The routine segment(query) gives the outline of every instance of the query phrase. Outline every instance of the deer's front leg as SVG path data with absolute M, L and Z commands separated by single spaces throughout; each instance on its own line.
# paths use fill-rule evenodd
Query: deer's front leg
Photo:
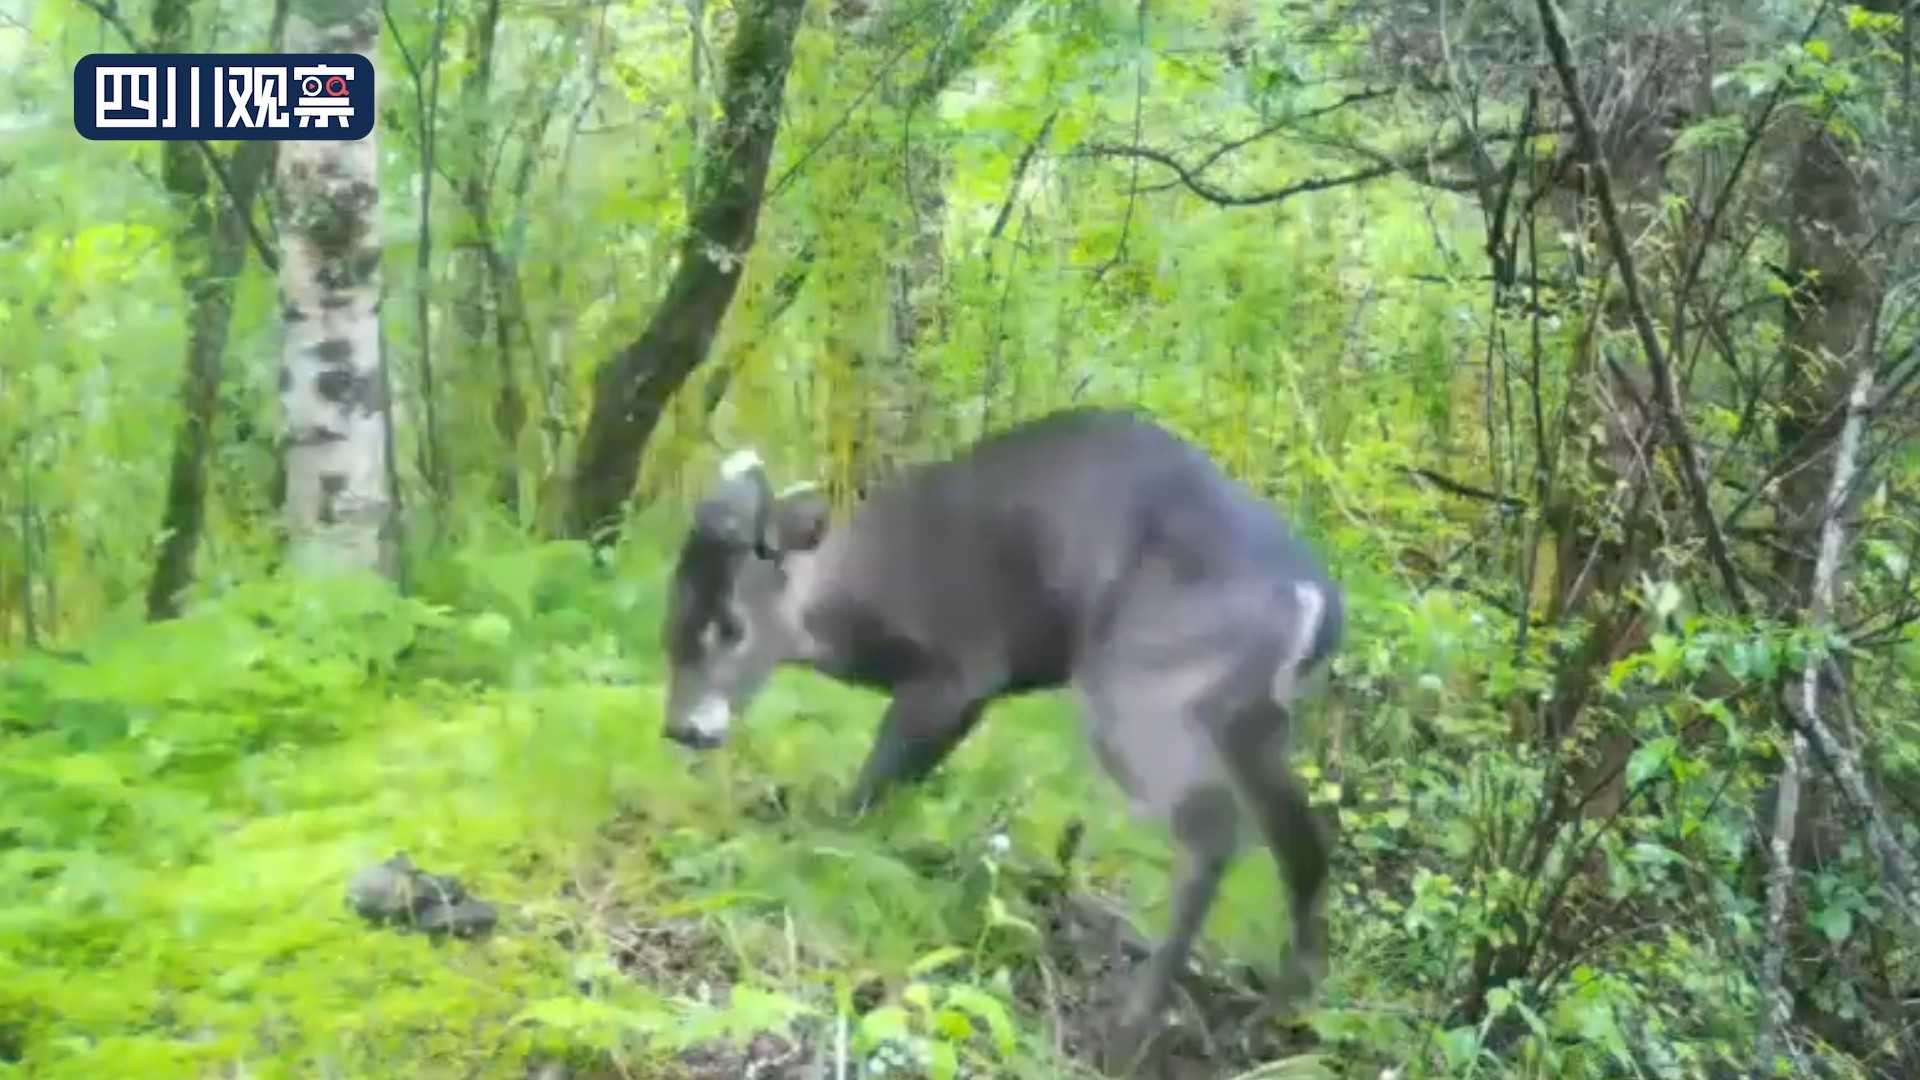
M 842 806 L 845 813 L 856 818 L 878 804 L 896 786 L 918 784 L 938 766 L 976 725 L 987 703 L 980 695 L 942 684 L 912 684 L 897 689 L 884 714 L 870 751 Z

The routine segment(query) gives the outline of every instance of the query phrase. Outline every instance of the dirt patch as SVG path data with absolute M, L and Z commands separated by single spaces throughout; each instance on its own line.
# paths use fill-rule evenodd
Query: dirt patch
M 1024 916 L 1043 932 L 1040 954 L 1020 966 L 1012 991 L 1023 1028 L 1041 1027 L 1057 1053 L 1094 1071 L 1112 1009 L 1154 944 L 1117 901 L 1079 888 L 1071 871 L 1082 834 L 1070 827 L 1051 860 L 1000 859 L 999 884 L 1005 895 L 1025 898 Z M 1299 1054 L 1315 1045 L 1311 1031 L 1278 1023 L 1268 1015 L 1269 988 L 1259 972 L 1247 964 L 1215 957 L 1202 945 L 1177 985 L 1173 1020 L 1156 1041 L 1143 1076 L 1182 1080 L 1231 1076 L 1267 1061 Z M 925 1075 L 902 1046 L 882 1048 L 875 1061 L 848 1060 L 847 1033 L 824 1024 L 760 1032 L 742 1043 L 718 1040 L 683 1050 L 653 1073 L 663 1080 L 836 1080 L 840 1075 L 918 1080 Z M 636 919 L 605 891 L 589 888 L 596 929 L 623 975 L 656 989 L 725 1004 L 741 974 L 736 957 L 701 918 Z M 950 881 L 966 871 L 952 850 L 918 849 L 898 853 L 901 861 L 931 880 Z M 899 989 L 873 981 L 853 991 L 854 1020 L 891 999 Z M 776 821 L 787 811 L 777 793 L 755 808 Z M 566 1080 L 589 1080 L 590 1074 L 573 1073 Z M 642 826 L 627 820 L 610 828 Z
M 620 915 L 603 927 L 615 965 L 636 982 L 695 995 L 730 986 L 739 976 L 736 958 L 696 919 L 670 919 L 643 926 Z
M 762 1031 L 742 1047 L 721 1042 L 703 1044 L 683 1052 L 660 1080 L 815 1080 L 825 1074 L 812 1044 L 815 1040 Z
M 1068 870 L 1080 842 L 1077 830 L 1063 836 L 1056 866 L 1026 871 L 1025 894 L 1045 935 L 1044 960 L 1016 985 L 1021 1004 L 1031 1013 L 1045 1018 L 1061 1053 L 1085 1064 L 1095 1061 L 1104 1040 L 1105 1023 L 1155 942 L 1137 927 L 1122 905 L 1112 898 L 1073 888 Z M 1170 1080 L 1233 1075 L 1265 1062 L 1302 1053 L 1317 1042 L 1311 1030 L 1276 1023 L 1269 1014 L 1270 988 L 1257 970 L 1244 963 L 1218 958 L 1198 942 L 1186 972 L 1176 980 L 1174 1017 L 1154 1042 L 1152 1074 Z

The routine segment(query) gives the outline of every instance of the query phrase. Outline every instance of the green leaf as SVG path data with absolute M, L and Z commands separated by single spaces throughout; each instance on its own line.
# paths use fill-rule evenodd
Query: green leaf
M 1016 1026 L 1007 1005 L 994 996 L 979 988 L 965 985 L 956 985 L 948 988 L 946 1002 L 950 1008 L 963 1010 L 987 1026 L 998 1052 L 1004 1056 L 1011 1055 L 1016 1047 Z
M 924 1014 L 929 1014 L 932 1009 L 932 988 L 924 982 L 912 982 L 902 990 L 900 997 L 903 1002 Z
M 1904 579 L 1907 575 L 1910 564 L 1906 553 L 1893 544 L 1882 540 L 1877 540 L 1870 543 L 1870 548 L 1882 567 L 1893 579 Z
M 963 959 L 968 955 L 967 951 L 955 946 L 948 945 L 938 948 L 916 960 L 908 969 L 909 975 L 918 978 Z
M 1670 774 L 1672 770 L 1672 761 L 1678 742 L 1674 736 L 1665 736 L 1646 742 L 1632 753 L 1626 767 L 1626 780 L 1629 788 L 1637 788 L 1662 774 Z
M 1851 935 L 1853 927 L 1853 915 L 1849 908 L 1835 905 L 1823 908 L 1813 913 L 1809 918 L 1810 924 L 1823 933 L 1831 943 L 1837 945 L 1845 942 Z
M 498 612 L 484 612 L 475 616 L 468 621 L 466 629 L 469 636 L 478 643 L 494 647 L 502 647 L 511 640 L 513 627 L 511 620 Z
M 929 1074 L 933 1080 L 952 1080 L 958 1075 L 960 1066 L 957 1051 L 953 1045 L 940 1041 L 928 1041 L 922 1044 L 928 1058 Z
M 1031 935 L 1036 939 L 1040 939 L 1044 936 L 1032 922 L 1014 914 L 1009 910 L 998 895 L 989 895 L 987 901 L 989 925 L 995 928 L 1007 928 L 1019 930 Z
M 909 1015 L 906 1009 L 896 1004 L 889 1004 L 872 1009 L 861 1017 L 859 1029 L 861 1037 L 868 1046 L 890 1040 L 903 1041 L 910 1032 Z

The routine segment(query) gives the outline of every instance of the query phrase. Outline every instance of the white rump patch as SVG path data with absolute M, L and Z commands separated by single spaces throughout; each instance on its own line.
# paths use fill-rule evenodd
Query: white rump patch
M 752 448 L 745 448 L 734 452 L 727 457 L 720 466 L 720 474 L 725 479 L 734 479 L 762 467 L 764 463 L 758 454 Z
M 1295 624 L 1292 628 L 1293 648 L 1283 657 L 1273 676 L 1271 691 L 1274 700 L 1284 706 L 1300 696 L 1304 673 L 1301 667 L 1314 644 L 1326 612 L 1326 598 L 1322 588 L 1311 583 L 1297 582 L 1292 585 L 1297 605 Z
M 725 736 L 730 728 L 731 709 L 725 698 L 719 695 L 708 695 L 700 700 L 688 715 L 688 724 L 703 737 L 717 740 Z

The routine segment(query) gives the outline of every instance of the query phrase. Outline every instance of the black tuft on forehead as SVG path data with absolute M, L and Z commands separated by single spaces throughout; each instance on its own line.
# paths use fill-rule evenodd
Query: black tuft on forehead
M 697 658 L 702 651 L 702 632 L 706 626 L 727 616 L 729 597 L 742 555 L 724 543 L 696 530 L 684 541 L 674 569 L 668 606 L 665 643 L 670 656 L 681 660 Z

